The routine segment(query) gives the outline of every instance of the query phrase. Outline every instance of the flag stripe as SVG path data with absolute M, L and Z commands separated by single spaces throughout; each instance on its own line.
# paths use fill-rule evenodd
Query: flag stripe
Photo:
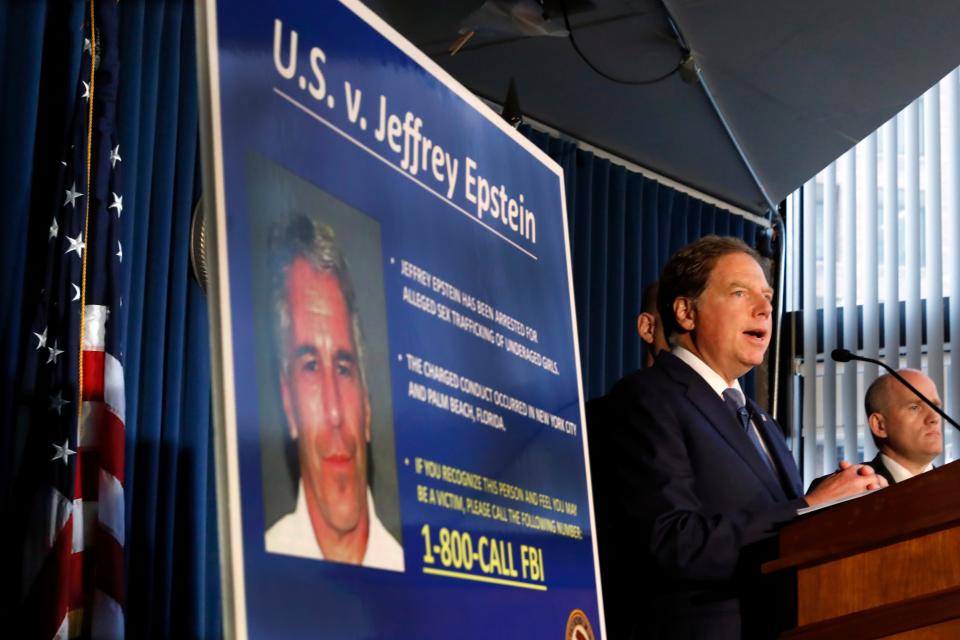
M 97 588 L 94 597 L 92 628 L 92 637 L 97 638 L 124 638 L 124 618 L 122 606 L 115 600 Z
M 78 447 L 81 449 L 91 449 L 97 446 L 100 439 L 100 425 L 103 421 L 101 415 L 104 410 L 104 406 L 102 402 L 94 401 L 90 400 L 83 403 L 81 420 L 78 432 Z
M 104 366 L 104 400 L 114 413 L 122 425 L 125 420 L 125 391 L 123 367 L 119 360 L 110 353 L 105 351 Z
M 89 401 L 85 403 L 80 431 L 79 446 L 81 453 L 91 460 L 91 464 L 98 465 L 116 478 L 122 484 L 124 480 L 125 427 L 122 421 L 103 402 Z M 94 452 L 98 454 L 96 458 L 90 458 Z M 96 495 L 91 493 L 85 491 L 85 495 Z M 94 480 L 98 477 L 94 472 Z
M 105 338 L 106 324 L 109 313 L 108 307 L 104 305 L 94 304 L 88 304 L 84 306 L 84 325 L 83 342 L 82 347 L 84 351 L 103 351 L 105 347 Z
M 83 487 L 84 472 L 85 468 L 90 468 L 89 464 L 85 466 L 83 463 L 83 456 L 75 453 L 72 457 L 73 463 L 73 469 L 74 473 L 72 498 L 75 500 L 81 498 L 85 495 L 95 499 L 95 493 L 84 492 Z
M 114 477 L 120 484 L 120 491 L 123 492 L 124 474 L 125 428 L 122 421 L 105 406 L 99 426 L 97 439 L 100 456 L 98 462 L 104 471 Z
M 96 587 L 116 602 L 123 603 L 123 569 L 124 565 L 123 558 L 123 547 L 114 536 L 102 528 L 98 528 L 95 546 L 95 553 L 97 557 Z
M 122 484 L 114 476 L 101 469 L 99 487 L 99 506 L 98 515 L 101 526 L 113 537 L 118 544 L 123 544 L 125 533 L 124 508 L 124 492 Z
M 69 615 L 65 614 L 59 627 L 53 637 L 56 640 L 68 640 L 70 637 L 70 629 L 71 621 Z
M 44 638 L 54 637 L 60 628 L 70 608 L 70 604 L 77 599 L 69 587 L 73 580 L 74 571 L 70 561 L 73 556 L 70 550 L 70 542 L 72 538 L 72 519 L 68 519 L 66 524 L 50 548 L 32 589 L 20 610 L 25 620 L 33 620 L 37 626 L 37 637 Z
M 75 554 L 83 551 L 92 543 L 96 525 L 98 502 L 84 501 L 79 499 L 74 501 L 73 507 L 72 550 Z
M 102 401 L 104 398 L 104 351 L 83 351 L 83 368 L 84 372 L 83 389 L 83 400 L 97 400 Z
M 76 499 L 84 499 L 90 502 L 96 502 L 97 498 L 97 492 L 99 485 L 99 472 L 98 463 L 99 455 L 96 448 L 85 449 L 81 449 L 78 454 L 79 460 L 79 466 L 82 470 L 82 475 L 77 492 Z

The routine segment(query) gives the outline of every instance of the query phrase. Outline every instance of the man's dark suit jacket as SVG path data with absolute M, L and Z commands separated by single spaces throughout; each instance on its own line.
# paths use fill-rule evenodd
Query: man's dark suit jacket
M 726 638 L 757 637 L 766 633 L 760 625 L 751 632 L 751 618 L 746 609 L 741 626 L 741 608 L 748 605 L 747 591 L 757 584 L 759 547 L 772 542 L 777 525 L 790 520 L 798 508 L 806 506 L 798 473 L 777 423 L 757 405 L 748 399 L 749 409 L 781 474 L 778 479 L 769 471 L 735 416 L 719 396 L 695 371 L 671 353 L 662 353 L 652 368 L 634 373 L 619 381 L 588 418 L 592 459 L 604 456 L 608 463 L 599 471 L 601 486 L 595 487 L 601 567 L 610 638 Z
M 878 475 L 883 476 L 891 486 L 897 482 L 896 481 L 889 469 L 884 463 L 880 453 L 878 452 L 874 459 L 868 463 Z
M 873 468 L 876 473 L 886 479 L 890 485 L 896 484 L 896 481 L 889 469 L 884 463 L 880 453 L 878 452 L 874 458 L 870 462 L 866 463 Z M 813 480 L 810 485 L 808 491 L 815 489 L 821 482 L 832 474 L 827 474 Z

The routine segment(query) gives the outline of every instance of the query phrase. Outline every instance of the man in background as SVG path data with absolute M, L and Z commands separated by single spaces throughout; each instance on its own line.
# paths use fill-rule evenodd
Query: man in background
M 868 464 L 891 485 L 900 482 L 930 470 L 934 459 L 943 451 L 942 417 L 891 374 L 884 374 L 875 379 L 868 388 L 865 396 L 864 403 L 868 424 L 878 452 Z M 922 372 L 914 369 L 902 369 L 898 373 L 937 406 L 942 408 L 942 402 L 934 382 Z M 811 490 L 820 484 L 827 476 L 823 476 L 811 482 Z M 841 463 L 841 472 L 847 463 Z
M 587 432 L 591 465 L 591 476 L 598 540 L 602 541 L 618 535 L 620 526 L 618 508 L 612 497 L 616 492 L 609 462 L 612 456 L 610 430 L 615 427 L 611 422 L 612 403 L 608 396 L 601 396 L 586 403 Z M 657 308 L 658 281 L 654 281 L 644 289 L 641 300 L 641 309 L 636 322 L 637 331 L 644 344 L 643 368 L 650 368 L 660 352 L 669 350 Z M 600 544 L 599 555 L 601 581 L 605 602 L 608 637 L 615 638 L 620 637 L 614 633 L 620 609 L 629 608 L 629 603 L 618 606 L 624 585 L 616 583 L 617 566 L 621 561 L 611 546 Z
M 300 479 L 295 510 L 279 519 L 265 534 L 266 551 L 310 558 L 403 571 L 403 550 L 378 519 L 368 484 L 371 413 L 363 363 L 363 343 L 353 290 L 345 263 L 331 229 L 308 217 L 296 215 L 275 231 L 271 248 L 274 260 L 273 306 L 276 341 L 280 363 L 279 382 L 286 425 L 290 438 L 296 443 Z
M 870 429 L 879 452 L 869 464 L 891 484 L 905 480 L 930 470 L 934 459 L 942 452 L 943 442 L 941 417 L 912 391 L 889 374 L 884 374 L 876 379 L 869 387 L 865 396 L 865 409 Z M 935 383 L 921 371 L 911 369 L 903 369 L 898 373 L 938 407 L 943 406 Z
M 657 297 L 660 284 L 656 281 L 645 289 L 642 298 L 642 309 L 637 319 L 637 332 L 645 344 L 645 353 L 643 361 L 643 367 L 648 368 L 652 366 L 657 355 L 662 351 L 669 351 L 669 346 L 663 331 L 663 326 L 657 308 Z

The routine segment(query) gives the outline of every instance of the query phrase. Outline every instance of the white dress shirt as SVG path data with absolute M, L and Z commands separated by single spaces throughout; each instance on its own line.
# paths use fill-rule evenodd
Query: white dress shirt
M 732 386 L 728 386 L 724 378 L 695 354 L 678 345 L 674 345 L 670 352 L 693 369 L 717 394 L 723 401 L 723 393 L 728 387 L 736 390 L 745 404 L 745 395 L 740 387 L 739 380 L 735 379 Z M 763 436 L 751 417 L 751 427 L 757 436 L 764 453 L 770 461 L 772 468 L 776 467 Z
M 301 481 L 298 490 L 298 496 L 295 510 L 281 518 L 266 531 L 265 538 L 265 545 L 268 552 L 320 560 L 324 559 L 322 552 L 316 540 L 306 503 L 305 494 Z M 387 530 L 377 516 L 371 494 L 368 488 L 367 495 L 367 505 L 369 517 L 369 535 L 361 566 L 397 571 L 404 571 L 404 556 L 402 547 Z
M 897 483 L 915 477 L 913 473 L 889 457 L 882 453 L 881 454 L 881 458 L 884 464 Z M 919 473 L 924 473 L 932 469 L 932 463 L 928 463 Z

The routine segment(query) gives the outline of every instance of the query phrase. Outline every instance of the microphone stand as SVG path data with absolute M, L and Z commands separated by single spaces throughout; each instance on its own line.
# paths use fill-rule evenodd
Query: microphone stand
M 887 364 L 882 361 L 855 354 L 846 349 L 839 348 L 833 350 L 830 358 L 839 363 L 844 363 L 854 360 L 875 364 L 883 368 L 910 390 L 926 404 L 939 414 L 944 420 L 952 425 L 956 429 L 960 430 L 960 425 L 946 414 L 941 408 L 936 405 L 923 394 L 919 391 L 901 375 Z

